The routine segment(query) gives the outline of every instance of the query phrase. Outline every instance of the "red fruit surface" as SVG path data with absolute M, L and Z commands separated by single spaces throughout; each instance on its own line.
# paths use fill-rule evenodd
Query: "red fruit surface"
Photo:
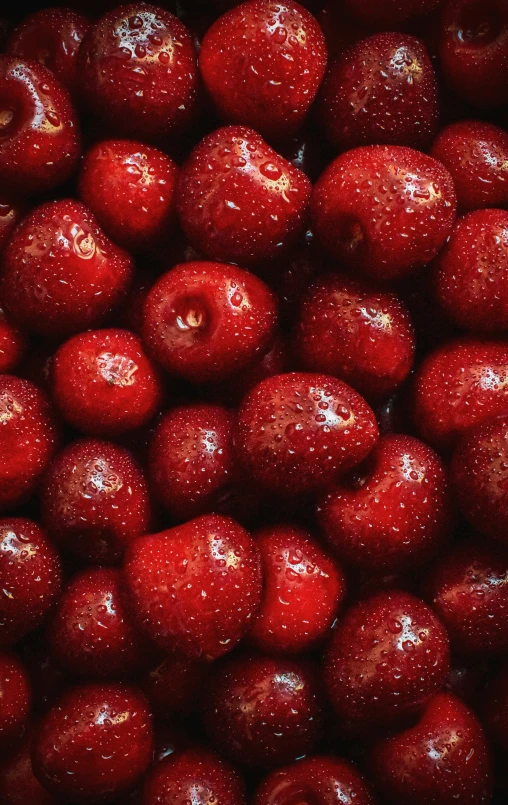
M 345 479 L 329 492 L 319 505 L 318 519 L 329 544 L 338 558 L 357 570 L 375 575 L 405 572 L 419 568 L 439 553 L 452 531 L 451 501 L 446 469 L 438 455 L 424 443 L 410 436 L 394 434 L 382 436 L 365 462 L 356 469 L 350 478 Z
M 269 654 L 286 653 L 290 654 L 306 652 L 327 636 L 343 602 L 346 592 L 346 582 L 341 569 L 322 549 L 316 539 L 302 528 L 289 524 L 266 527 L 254 535 L 261 557 L 263 572 L 263 592 L 260 606 L 254 618 L 248 638 L 250 643 L 260 650 Z
M 57 542 L 72 553 L 91 562 L 106 563 L 117 563 L 121 558 L 129 542 L 136 537 L 149 531 L 151 522 L 151 509 L 146 481 L 141 469 L 126 449 L 109 442 L 83 438 L 66 446 L 55 458 L 45 475 L 41 491 L 41 511 L 43 522 Z
M 221 406 L 207 403 L 191 403 L 174 408 L 161 417 L 151 441 L 149 460 L 149 472 L 152 486 L 159 499 L 175 520 L 187 520 L 214 509 L 236 478 L 236 459 L 233 447 L 233 412 Z
M 369 786 L 352 764 L 337 757 L 320 755 L 300 760 L 295 763 L 273 771 L 261 782 L 254 796 L 254 805 L 291 805 L 297 801 L 306 802 L 312 801 L 324 805 L 375 805 L 375 800 Z
M 29 194 L 47 191 L 68 180 L 76 168 L 80 153 L 80 138 L 77 118 L 66 90 L 45 66 L 29 61 L 25 61 L 15 56 L 0 55 L 0 93 L 3 111 L 0 129 L 0 179 L 4 191 L 10 188 L 17 193 Z
M 445 165 L 453 178 L 459 208 L 465 211 L 488 207 L 503 207 L 508 205 L 508 134 L 502 128 L 482 121 L 468 120 L 453 123 L 441 130 L 432 147 L 431 155 Z
M 244 269 L 223 263 L 189 262 L 175 267 L 159 279 L 148 293 L 143 312 L 142 335 L 147 350 L 168 372 L 197 384 L 216 382 L 252 363 L 267 350 L 274 336 L 277 319 L 276 298 L 265 283 Z
M 153 740 L 151 717 L 145 697 L 136 688 L 119 683 L 103 684 L 91 683 L 78 686 L 63 695 L 43 719 L 34 741 L 32 756 L 36 775 L 45 788 L 56 796 L 69 799 L 76 803 L 95 803 L 128 791 L 144 774 L 152 760 Z
M 27 721 L 31 703 L 31 692 L 29 679 L 25 669 L 18 657 L 11 652 L 4 651 L 0 653 L 0 746 L 3 750 L 3 754 L 12 747 L 14 741 L 18 740 Z
M 0 199 L 0 250 L 3 250 L 15 228 L 24 214 L 25 210 L 23 203 L 16 198 L 4 194 Z
M 89 19 L 75 10 L 68 8 L 47 8 L 38 11 L 27 17 L 15 28 L 8 40 L 6 50 L 9 54 L 34 62 L 39 62 L 50 70 L 56 77 L 72 94 L 76 93 L 78 81 L 77 58 L 80 45 L 90 25 Z
M 310 12 L 291 0 L 276 2 L 269 0 L 248 0 L 220 17 L 209 29 L 203 40 L 199 60 L 201 74 L 206 88 L 221 117 L 227 121 L 252 127 L 270 140 L 285 140 L 302 126 L 317 92 L 326 68 L 327 52 L 322 30 Z
M 503 416 L 483 423 L 467 432 L 459 443 L 452 460 L 451 475 L 459 507 L 462 513 L 471 524 L 483 534 L 496 540 L 508 548 L 508 415 Z
M 492 209 L 470 212 L 458 220 L 446 245 L 437 258 L 435 282 L 438 302 L 450 320 L 459 327 L 470 331 L 489 334 L 502 334 L 508 331 L 508 211 Z
M 208 667 L 206 663 L 171 654 L 150 671 L 145 674 L 141 681 L 141 685 L 149 700 L 156 718 L 163 722 L 170 724 L 174 722 L 175 716 L 187 716 L 195 712 L 199 708 L 208 673 Z
M 138 137 L 143 140 L 157 141 L 182 134 L 189 126 L 195 114 L 197 97 L 197 69 L 195 49 L 189 31 L 174 15 L 160 7 L 147 3 L 132 3 L 116 7 L 102 16 L 90 29 L 84 39 L 79 53 L 78 64 L 81 94 L 90 113 L 101 122 L 123 136 Z
M 121 573 L 117 568 L 92 568 L 81 572 L 72 579 L 64 591 L 49 626 L 49 641 L 52 653 L 62 667 L 77 676 L 83 675 L 93 677 L 125 677 L 139 668 L 143 661 L 144 646 L 138 637 L 124 603 Z
M 401 300 L 393 293 L 381 290 L 366 283 L 353 281 L 343 276 L 336 274 L 319 278 L 312 284 L 304 295 L 295 334 L 295 350 L 305 369 L 334 375 L 347 382 L 369 399 L 388 396 L 407 378 L 412 366 L 415 348 L 415 336 L 408 310 Z
M 2 297 L 8 312 L 15 323 L 38 334 L 48 336 L 64 336 L 99 324 L 125 298 L 133 273 L 133 262 L 129 255 L 110 241 L 98 227 L 94 217 L 84 205 L 70 198 L 46 203 L 35 208 L 16 229 L 4 253 L 2 283 Z
M 468 542 L 452 547 L 448 553 L 440 557 L 425 583 L 428 598 L 448 632 L 452 648 L 457 655 L 483 657 L 506 654 L 508 650 L 508 558 L 502 550 L 476 542 Z
M 421 600 L 408 593 L 400 591 L 383 591 L 353 605 L 339 623 L 334 633 L 324 661 L 325 682 L 329 698 L 343 727 L 352 732 L 368 734 L 380 730 L 385 731 L 419 712 L 444 683 L 449 672 L 449 647 L 445 629 L 430 608 Z
M 312 188 L 308 178 L 267 144 L 254 130 L 241 126 L 228 126 L 217 130 L 206 136 L 191 153 L 181 170 L 177 194 L 177 210 L 181 225 L 190 243 L 209 258 L 233 262 L 247 267 L 258 265 L 277 258 L 292 246 L 302 232 Z
M 469 102 L 482 107 L 495 106 L 506 103 L 508 96 L 508 7 L 504 0 L 446 0 L 440 22 L 438 43 L 440 63 L 445 78 L 450 87 Z
M 505 662 L 501 668 L 490 682 L 485 696 L 483 713 L 484 721 L 487 731 L 494 744 L 505 753 L 508 751 L 508 666 Z
M 373 412 L 363 398 L 349 386 L 341 381 L 326 375 L 294 372 L 268 378 L 257 385 L 246 395 L 239 409 L 236 444 L 238 457 L 254 481 L 273 492 L 285 495 L 296 495 L 317 491 L 360 462 L 371 450 L 378 436 L 378 431 Z
M 45 394 L 31 382 L 6 374 L 1 374 L 0 382 L 0 512 L 12 509 L 25 500 L 35 489 L 43 472 L 53 456 L 58 444 L 58 432 L 53 411 Z
M 161 380 L 157 370 L 145 353 L 140 339 L 130 331 L 117 329 L 106 329 L 86 332 L 74 336 L 58 349 L 52 362 L 52 395 L 64 419 L 80 431 L 92 435 L 115 436 L 146 425 L 158 410 L 163 394 Z
M 79 195 L 95 216 L 106 233 L 114 242 L 130 251 L 137 252 L 157 247 L 168 239 L 174 229 L 176 188 L 178 169 L 174 161 L 162 151 L 152 146 L 130 140 L 104 140 L 91 147 L 84 156 L 79 177 Z
M 196 805 L 207 805 L 211 802 L 216 802 L 222 805 L 245 805 L 246 801 L 245 785 L 241 777 L 229 764 L 207 749 L 190 749 L 178 751 L 155 765 L 148 775 L 143 786 L 142 805 L 186 805 L 189 801 Z
M 490 752 L 483 730 L 476 716 L 458 699 L 448 694 L 440 693 L 432 699 L 418 723 L 405 731 L 383 740 L 374 747 L 370 763 L 371 773 L 380 792 L 392 805 L 430 805 L 486 805 L 491 802 L 492 786 Z
M 253 655 L 247 655 L 229 659 L 219 665 L 211 677 L 204 712 L 205 724 L 212 744 L 233 761 L 249 767 L 272 767 L 288 763 L 313 751 L 321 736 L 323 717 L 320 683 L 313 667 L 304 662 Z
M 345 0 L 345 8 L 361 24 L 375 29 L 386 30 L 395 28 L 436 11 L 444 0 L 401 0 L 364 0 Z
M 291 362 L 291 350 L 289 340 L 281 331 L 277 332 L 269 349 L 262 357 L 245 369 L 241 370 L 217 385 L 212 391 L 212 395 L 227 405 L 234 404 L 238 405 L 247 392 L 264 379 L 283 373 L 287 370 Z
M 400 146 L 373 145 L 354 149 L 340 156 L 328 166 L 314 187 L 311 205 L 311 217 L 318 240 L 331 255 L 352 269 L 357 270 L 377 279 L 392 280 L 406 276 L 430 261 L 444 244 L 451 231 L 455 217 L 456 201 L 452 178 L 442 164 L 432 158 L 413 149 Z
M 7 317 L 4 309 L 0 306 L 0 374 L 9 373 L 19 364 L 27 348 L 27 340 L 25 336 Z
M 431 61 L 423 42 L 411 35 L 394 33 L 379 33 L 362 40 L 344 51 L 329 68 L 321 90 L 318 107 L 320 122 L 329 141 L 340 151 L 360 146 L 389 144 L 412 147 L 423 150 L 429 145 L 436 131 L 439 120 L 439 108 L 437 82 Z
M 56 805 L 56 800 L 49 792 L 44 789 L 35 776 L 32 768 L 31 753 L 33 731 L 31 727 L 26 733 L 21 744 L 12 752 L 7 753 L 0 763 L 0 801 L 5 805 Z
M 58 597 L 61 591 L 62 569 L 59 554 L 46 533 L 34 522 L 25 518 L 0 518 L 0 589 L 3 593 L 0 598 L 0 645 L 4 646 L 16 642 L 39 625 Z
M 138 623 L 148 637 L 166 652 L 175 650 L 192 659 L 213 660 L 232 650 L 244 635 L 259 604 L 261 595 L 261 571 L 259 554 L 255 543 L 248 533 L 232 519 L 218 515 L 204 515 L 172 529 L 140 537 L 129 546 L 124 563 L 124 577 L 132 609 Z
M 466 430 L 493 417 L 508 414 L 508 346 L 502 341 L 488 342 L 477 339 L 463 339 L 448 342 L 428 354 L 417 371 L 413 388 L 412 415 L 420 435 L 431 444 L 441 449 L 452 448 Z

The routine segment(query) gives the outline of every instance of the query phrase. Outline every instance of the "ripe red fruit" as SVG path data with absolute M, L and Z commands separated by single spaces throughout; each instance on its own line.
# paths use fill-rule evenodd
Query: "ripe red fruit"
M 330 67 L 320 92 L 318 107 L 320 122 L 329 141 L 341 152 L 358 146 L 390 144 L 424 149 L 429 145 L 436 132 L 439 119 L 438 89 L 433 67 L 423 42 L 411 35 L 394 33 L 378 33 L 349 47 Z
M 229 764 L 207 749 L 191 748 L 176 752 L 156 765 L 148 774 L 143 787 L 142 801 L 143 805 L 160 805 L 165 802 L 180 805 L 189 801 L 196 805 L 207 805 L 211 802 L 217 802 L 223 805 L 244 805 L 246 801 L 245 785 L 241 777 Z
M 35 774 L 45 788 L 56 796 L 78 803 L 94 803 L 128 791 L 146 771 L 152 759 L 153 741 L 151 718 L 145 697 L 136 688 L 118 683 L 104 684 L 92 683 L 79 686 L 64 694 L 45 716 L 35 737 L 32 753 Z
M 307 176 L 272 149 L 254 130 L 240 126 L 228 126 L 215 131 L 204 138 L 191 153 L 181 170 L 177 194 L 177 210 L 182 227 L 191 244 L 208 258 L 233 262 L 248 267 L 277 258 L 295 243 L 305 224 L 305 216 L 311 193 L 311 185 Z
M 27 340 L 23 333 L 7 318 L 4 309 L 0 306 L 0 374 L 9 373 L 19 364 L 25 352 L 27 345 Z
M 25 212 L 24 206 L 17 198 L 3 194 L 0 198 L 0 250 L 3 250 L 15 228 Z
M 442 71 L 449 86 L 470 103 L 480 106 L 494 106 L 506 103 L 508 96 L 508 7 L 504 0 L 446 0 L 439 28 L 439 55 Z
M 263 573 L 263 592 L 260 606 L 254 618 L 248 637 L 249 643 L 268 654 L 306 652 L 327 636 L 346 595 L 346 582 L 341 569 L 321 548 L 316 539 L 302 528 L 290 525 L 267 526 L 254 535 L 261 557 Z
M 126 295 L 133 272 L 133 262 L 129 255 L 106 237 L 87 208 L 79 202 L 69 199 L 47 202 L 35 208 L 17 227 L 4 252 L 2 287 L 3 300 L 15 323 L 38 334 L 49 336 L 64 336 L 99 324 Z
M 150 444 L 149 467 L 150 479 L 157 496 L 175 520 L 187 520 L 214 509 L 234 482 L 236 473 L 236 462 L 233 446 L 233 413 L 222 406 L 205 403 L 193 403 L 174 408 L 163 416 L 157 426 Z
M 161 277 L 149 291 L 144 307 L 142 329 L 143 340 L 148 351 L 168 372 L 197 384 L 216 382 L 252 363 L 267 350 L 274 335 L 277 319 L 276 298 L 265 283 L 244 269 L 223 263 L 189 262 L 175 267 Z
M 345 383 L 327 375 L 295 372 L 271 377 L 261 382 L 246 395 L 239 409 L 236 440 L 237 456 L 254 481 L 275 493 L 286 495 L 296 495 L 317 491 L 360 462 L 369 453 L 377 438 L 378 431 L 373 412 L 363 398 Z
M 0 645 L 4 646 L 16 642 L 39 625 L 60 594 L 62 575 L 62 570 L 59 554 L 45 532 L 34 522 L 24 518 L 0 518 L 0 590 L 4 591 L 0 598 Z
M 42 65 L 13 56 L 0 55 L 0 88 L 5 106 L 0 125 L 1 138 L 0 147 L 0 179 L 4 191 L 8 188 L 17 193 L 30 194 L 47 191 L 68 180 L 76 168 L 80 153 L 80 141 L 78 121 L 67 92 L 50 71 Z
M 469 339 L 448 342 L 427 355 L 417 371 L 413 391 L 412 415 L 419 432 L 425 440 L 442 449 L 453 447 L 461 435 L 469 428 L 496 416 L 508 414 L 508 345 L 503 342 L 489 342 Z
M 267 776 L 258 787 L 253 800 L 254 805 L 291 805 L 297 797 L 306 802 L 310 801 L 319 802 L 328 805 L 375 805 L 375 799 L 366 782 L 352 764 L 335 756 L 316 756 L 300 760 L 295 763 L 274 771 Z
M 233 761 L 251 767 L 272 767 L 288 763 L 314 750 L 321 736 L 323 715 L 320 685 L 314 667 L 307 663 L 284 659 L 274 659 L 256 655 L 247 655 L 228 659 L 219 665 L 211 676 L 204 711 L 205 724 L 212 744 Z
M 103 15 L 90 29 L 84 39 L 79 52 L 78 65 L 81 93 L 91 114 L 121 135 L 137 137 L 143 140 L 155 141 L 182 134 L 188 127 L 194 117 L 197 97 L 197 69 L 195 49 L 189 31 L 173 14 L 155 5 L 142 3 L 132 3 L 119 6 Z
M 58 444 L 58 433 L 53 411 L 44 393 L 31 382 L 6 374 L 0 376 L 0 511 L 12 509 L 27 498 L 35 488 L 43 472 L 53 456 Z
M 432 611 L 424 602 L 405 592 L 397 591 L 383 591 L 352 606 L 338 624 L 325 657 L 324 672 L 328 696 L 343 727 L 351 732 L 366 733 L 387 729 L 418 713 L 445 682 L 449 669 L 449 647 L 445 629 Z
M 455 122 L 442 129 L 432 145 L 431 155 L 445 165 L 453 178 L 459 208 L 466 211 L 486 207 L 508 206 L 508 133 L 499 127 L 492 124 L 474 120 Z
M 80 431 L 92 435 L 118 435 L 147 424 L 157 411 L 162 399 L 163 391 L 158 371 L 144 352 L 142 343 L 138 337 L 126 330 L 114 329 L 105 329 L 86 332 L 74 336 L 58 349 L 52 362 L 52 395 L 64 419 Z
M 370 769 L 374 781 L 380 792 L 392 805 L 427 805 L 431 802 L 436 805 L 487 805 L 491 802 L 492 784 L 490 752 L 483 730 L 476 716 L 458 699 L 451 695 L 442 693 L 435 696 L 416 725 L 398 734 L 384 739 L 375 746 L 371 754 Z
M 490 736 L 496 746 L 502 751 L 503 755 L 508 751 L 508 665 L 505 663 L 490 682 L 485 696 L 483 713 L 485 725 Z
M 425 584 L 428 598 L 447 630 L 453 651 L 459 655 L 483 657 L 493 655 L 504 655 L 508 650 L 508 591 L 505 583 L 508 576 L 508 559 L 501 550 L 482 544 L 468 542 L 452 547 L 448 553 L 439 558 Z
M 437 299 L 449 319 L 458 326 L 470 331 L 491 334 L 502 334 L 508 331 L 508 211 L 489 209 L 472 212 L 457 221 L 449 240 L 437 259 L 435 280 Z
M 453 457 L 451 468 L 452 479 L 460 510 L 469 522 L 483 534 L 497 540 L 504 546 L 508 545 L 508 417 L 506 414 L 501 417 L 480 424 L 466 433 L 459 443 Z
M 413 362 L 415 347 L 415 337 L 408 309 L 395 294 L 375 288 L 366 283 L 353 281 L 341 275 L 331 275 L 319 278 L 312 284 L 304 296 L 294 338 L 296 352 L 304 368 L 336 376 L 347 382 L 368 398 L 378 398 L 390 395 L 408 376 Z
M 71 93 L 75 94 L 78 80 L 77 59 L 79 48 L 85 34 L 90 26 L 89 19 L 75 10 L 68 8 L 47 8 L 38 11 L 27 17 L 14 29 L 7 42 L 6 53 L 34 62 L 39 62 L 50 70 L 56 77 Z
M 24 667 L 16 655 L 10 652 L 4 651 L 0 653 L 0 746 L 5 754 L 6 748 L 11 748 L 14 741 L 18 740 L 21 735 L 28 718 L 31 702 L 31 692 L 29 679 Z
M 323 246 L 333 257 L 344 262 L 346 266 L 382 280 L 394 280 L 407 275 L 422 267 L 435 256 L 450 234 L 455 217 L 456 201 L 452 178 L 446 169 L 436 160 L 413 149 L 400 146 L 373 145 L 351 150 L 340 156 L 328 166 L 314 187 L 311 205 L 311 215 L 316 234 Z
M 205 86 L 221 117 L 228 121 L 252 127 L 266 138 L 277 140 L 286 139 L 301 127 L 309 111 L 325 72 L 327 53 L 323 32 L 312 14 L 292 0 L 276 3 L 271 0 L 248 0 L 220 17 L 209 29 L 203 40 L 199 60 L 199 65 Z
M 68 445 L 57 455 L 45 475 L 41 491 L 41 512 L 43 521 L 51 534 L 65 549 L 88 561 L 102 563 L 115 563 L 120 560 L 128 543 L 136 537 L 150 531 L 151 509 L 146 481 L 140 468 L 126 449 L 108 442 L 91 439 L 83 439 Z
M 441 6 L 442 0 L 405 0 L 401 2 L 397 0 L 345 0 L 345 8 L 359 23 L 374 29 L 389 30 L 406 24 L 411 21 L 432 13 Z
M 158 719 L 163 722 L 172 723 L 177 715 L 187 716 L 196 711 L 199 707 L 208 672 L 208 667 L 206 663 L 171 654 L 150 671 L 144 675 L 140 683 L 150 702 L 153 711 Z
M 145 646 L 138 636 L 124 604 L 121 573 L 117 568 L 91 568 L 76 575 L 67 586 L 51 619 L 49 627 L 49 641 L 52 653 L 62 667 L 77 676 L 84 675 L 94 677 L 118 677 L 129 675 L 142 665 Z
M 114 242 L 130 251 L 136 252 L 158 247 L 168 239 L 174 227 L 175 219 L 175 200 L 178 169 L 174 161 L 161 150 L 132 140 L 104 140 L 91 147 L 84 157 L 79 178 L 79 195 L 95 216 L 106 233 Z
M 446 470 L 438 455 L 424 443 L 410 436 L 387 434 L 381 438 L 365 462 L 356 469 L 350 479 L 346 478 L 327 494 L 320 504 L 318 514 L 320 524 L 329 544 L 340 560 L 360 571 L 377 575 L 406 572 L 420 567 L 434 557 L 447 541 L 452 528 L 451 503 Z
M 33 731 L 30 727 L 24 735 L 22 743 L 13 752 L 9 752 L 2 760 L 0 767 L 0 801 L 5 805 L 57 805 L 55 799 L 39 782 L 33 773 L 31 757 L 31 750 Z
M 141 537 L 130 545 L 124 561 L 124 577 L 132 609 L 138 623 L 148 637 L 166 652 L 175 650 L 190 658 L 213 660 L 232 650 L 244 635 L 259 604 L 261 595 L 261 570 L 258 550 L 250 535 L 232 519 L 218 515 L 204 515 L 175 528 Z

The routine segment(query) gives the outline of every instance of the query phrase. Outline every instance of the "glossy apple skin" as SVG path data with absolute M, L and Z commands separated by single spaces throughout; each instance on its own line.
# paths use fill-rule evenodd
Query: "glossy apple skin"
M 295 372 L 271 377 L 259 383 L 246 396 L 239 407 L 236 440 L 237 455 L 252 479 L 262 486 L 278 494 L 293 496 L 317 491 L 360 462 L 371 450 L 377 439 L 378 431 L 373 412 L 363 398 L 349 386 L 336 378 L 321 374 Z
M 142 326 L 142 339 L 149 353 L 170 373 L 196 384 L 217 382 L 252 363 L 267 350 L 274 335 L 277 321 L 276 299 L 266 284 L 246 270 L 232 265 L 205 261 L 180 264 L 161 277 L 150 290 L 145 301 Z
M 452 340 L 427 354 L 417 370 L 413 386 L 411 407 L 412 417 L 419 433 L 423 439 L 440 450 L 451 449 L 468 429 L 493 417 L 508 414 L 508 346 L 502 341 L 488 342 L 473 338 Z
M 311 192 L 311 184 L 307 177 L 268 145 L 255 130 L 242 126 L 228 126 L 219 129 L 206 136 L 195 148 L 182 166 L 177 193 L 177 211 L 182 228 L 190 243 L 200 252 L 209 258 L 237 263 L 247 268 L 260 265 L 269 260 L 275 261 L 293 246 L 302 232 Z
M 365 282 L 358 282 L 337 274 L 317 278 L 304 295 L 294 337 L 295 352 L 306 369 L 336 376 L 350 384 L 368 399 L 376 399 L 388 396 L 407 378 L 412 366 L 415 348 L 415 336 L 408 309 L 394 293 L 381 290 Z
M 268 351 L 254 363 L 231 376 L 211 389 L 212 398 L 217 400 L 225 405 L 234 405 L 238 406 L 242 399 L 253 387 L 266 378 L 286 372 L 291 364 L 294 363 L 290 340 L 285 334 L 278 329 Z
M 455 217 L 456 199 L 452 178 L 443 165 L 432 158 L 413 149 L 400 146 L 371 145 L 354 149 L 341 155 L 328 166 L 314 187 L 310 209 L 312 222 L 318 240 L 329 254 L 351 269 L 379 280 L 396 280 L 415 272 L 430 261 L 444 244 L 451 231 Z
M 508 95 L 508 8 L 503 0 L 490 0 L 486 3 L 479 0 L 447 0 L 444 6 L 439 28 L 438 48 L 441 67 L 446 81 L 451 88 L 473 105 L 484 107 L 497 106 L 505 103 Z
M 446 631 L 431 609 L 421 600 L 408 593 L 400 591 L 382 591 L 353 605 L 340 621 L 333 635 L 324 660 L 324 676 L 327 693 L 341 724 L 348 732 L 360 734 L 385 731 L 420 712 L 429 700 L 444 685 L 449 669 L 449 646 Z
M 471 524 L 483 534 L 499 542 L 501 546 L 508 547 L 508 491 L 507 487 L 508 469 L 508 414 L 482 423 L 468 432 L 460 440 L 452 460 L 451 475 L 459 507 L 462 513 Z
M 57 801 L 49 792 L 45 790 L 33 773 L 31 757 L 31 749 L 33 734 L 33 728 L 29 726 L 20 745 L 12 752 L 7 753 L 6 757 L 2 759 L 0 766 L 0 801 L 5 805 L 44 805 L 56 805 Z
M 222 119 L 251 127 L 269 139 L 277 141 L 286 139 L 302 126 L 318 90 L 326 68 L 327 52 L 323 32 L 312 14 L 291 0 L 277 3 L 260 0 L 248 0 L 220 17 L 208 30 L 203 40 L 199 60 L 200 71 L 206 88 Z
M 233 649 L 244 635 L 259 604 L 261 595 L 261 571 L 259 553 L 254 540 L 240 525 L 230 518 L 219 515 L 204 515 L 175 528 L 141 537 L 130 545 L 124 561 L 123 572 L 132 611 L 143 632 L 164 651 L 176 651 L 192 659 L 214 660 Z
M 0 303 L 0 373 L 4 374 L 9 373 L 17 367 L 26 351 L 28 344 L 26 336 L 22 333 L 20 329 L 14 325 L 6 315 L 6 313 Z
M 410 436 L 389 433 L 381 437 L 366 461 L 353 472 L 351 478 L 338 483 L 320 502 L 318 508 L 318 520 L 330 547 L 338 558 L 354 569 L 376 575 L 402 573 L 419 568 L 436 556 L 447 542 L 453 527 L 452 504 L 446 468 L 437 454 L 424 443 Z
M 57 350 L 52 363 L 52 395 L 64 419 L 78 430 L 89 435 L 104 436 L 116 436 L 146 425 L 153 417 L 160 406 L 163 396 L 162 382 L 158 370 L 146 354 L 139 338 L 126 330 L 110 328 L 90 331 L 73 336 Z
M 42 65 L 13 56 L 2 54 L 0 58 L 0 93 L 5 111 L 4 123 L 1 127 L 2 140 L 0 144 L 0 178 L 3 190 L 10 189 L 28 195 L 47 191 L 67 181 L 76 169 L 80 153 L 80 137 L 77 117 L 66 89 L 60 84 L 51 71 Z
M 484 702 L 483 716 L 486 729 L 495 746 L 505 754 L 508 750 L 508 666 L 505 662 L 500 669 L 491 680 L 487 690 Z
M 0 746 L 4 752 L 13 747 L 13 742 L 19 740 L 29 715 L 31 703 L 31 688 L 29 679 L 25 668 L 17 656 L 13 653 L 3 650 L 0 654 Z
M 59 434 L 54 412 L 45 394 L 31 382 L 4 373 L 0 378 L 0 418 L 2 425 L 0 432 L 0 512 L 8 511 L 27 499 L 37 486 L 41 476 L 56 451 L 59 440 Z
M 121 683 L 90 683 L 80 685 L 65 693 L 43 718 L 34 740 L 32 755 L 35 774 L 45 788 L 56 796 L 78 803 L 95 803 L 129 791 L 142 776 L 152 760 L 153 748 L 152 720 L 146 699 L 138 689 Z
M 306 802 L 311 801 L 321 805 L 375 805 L 376 801 L 369 786 L 353 765 L 346 761 L 334 756 L 319 755 L 306 758 L 272 772 L 262 780 L 255 793 L 253 801 L 255 805 L 291 805 L 297 801 Z
M 3 250 L 15 228 L 25 213 L 25 205 L 23 201 L 19 199 L 14 195 L 3 193 L 0 197 L 0 250 Z
M 146 649 L 138 635 L 124 601 L 121 572 L 115 568 L 92 568 L 79 572 L 67 585 L 49 625 L 49 641 L 53 655 L 61 666 L 76 676 L 84 675 L 90 677 L 126 677 L 141 666 Z
M 87 208 L 79 202 L 69 199 L 45 203 L 35 208 L 17 227 L 4 253 L 2 284 L 3 301 L 14 322 L 20 326 L 43 336 L 56 337 L 68 335 L 99 324 L 125 297 L 132 278 L 134 266 L 131 257 L 106 237 Z
M 178 751 L 156 764 L 146 777 L 143 788 L 142 805 L 185 805 L 190 801 L 195 805 L 207 805 L 211 802 L 218 802 L 222 805 L 244 805 L 246 801 L 245 783 L 235 769 L 208 749 L 191 748 Z
M 49 537 L 38 524 L 31 520 L 19 517 L 0 519 L 0 588 L 3 592 L 0 601 L 0 645 L 5 646 L 16 642 L 42 623 L 43 619 L 60 595 L 62 580 L 62 568 L 59 554 Z
M 210 679 L 208 694 L 204 703 L 204 720 L 211 744 L 232 761 L 245 766 L 260 768 L 269 768 L 288 763 L 313 751 L 321 737 L 323 717 L 320 683 L 313 666 L 301 661 L 269 658 L 261 655 L 246 655 L 227 659 L 216 668 Z
M 346 596 L 346 580 L 340 567 L 324 552 L 315 538 L 302 528 L 289 524 L 268 526 L 255 533 L 254 537 L 260 552 L 263 571 L 263 592 L 261 604 L 254 618 L 247 640 L 259 650 L 268 654 L 298 654 L 310 650 L 327 636 Z
M 54 539 L 69 552 L 90 562 L 102 564 L 119 563 L 128 543 L 136 537 L 149 531 L 151 522 L 151 508 L 146 481 L 141 469 L 126 449 L 109 442 L 90 439 L 82 439 L 68 445 L 55 458 L 45 475 L 41 491 L 41 513 L 43 522 Z
M 508 330 L 508 211 L 492 209 L 470 212 L 458 220 L 447 243 L 437 258 L 435 270 L 435 289 L 438 302 L 450 320 L 459 327 L 472 332 L 490 335 L 503 334 Z
M 72 95 L 76 94 L 78 80 L 77 67 L 77 58 L 80 45 L 90 25 L 90 20 L 82 14 L 70 8 L 47 8 L 38 11 L 25 18 L 14 30 L 9 37 L 6 48 L 6 53 L 34 62 L 39 62 L 50 70 Z
M 116 243 L 129 251 L 136 252 L 156 248 L 169 238 L 174 228 L 175 220 L 175 204 L 178 169 L 175 162 L 166 154 L 157 148 L 133 140 L 104 140 L 92 146 L 84 156 L 79 177 L 79 196 L 90 209 L 108 236 Z
M 447 630 L 453 651 L 459 656 L 474 657 L 503 656 L 508 650 L 508 592 L 505 585 L 508 574 L 508 558 L 504 551 L 486 544 L 468 541 L 454 546 L 445 555 L 440 557 L 425 582 L 425 588 L 428 599 Z
M 433 67 L 423 42 L 415 37 L 397 33 L 379 33 L 358 42 L 343 52 L 329 68 L 319 96 L 319 120 L 329 141 L 341 152 L 358 146 L 392 144 L 425 150 L 435 135 L 439 120 L 438 87 Z
M 159 141 L 180 135 L 187 130 L 195 114 L 198 88 L 196 54 L 189 31 L 173 14 L 153 4 L 132 3 L 119 6 L 103 15 L 88 32 L 79 51 L 78 67 L 82 99 L 92 115 L 122 136 L 139 138 L 144 141 Z
M 202 696 L 208 676 L 208 665 L 203 662 L 186 658 L 176 654 L 170 654 L 144 675 L 140 680 L 140 684 L 150 703 L 156 719 L 166 724 L 174 722 L 176 716 L 188 716 L 196 712 L 199 708 Z
M 490 752 L 481 724 L 471 710 L 458 699 L 449 694 L 441 693 L 433 698 L 417 724 L 402 732 L 379 742 L 372 751 L 369 765 L 372 777 L 380 792 L 394 805 L 406 805 L 410 802 L 419 805 L 480 805 L 491 803 L 492 783 Z
M 467 211 L 483 208 L 508 206 L 508 133 L 498 126 L 478 120 L 466 120 L 453 123 L 443 128 L 436 138 L 432 146 L 431 155 L 444 164 L 452 176 L 456 191 L 459 209 Z
M 149 473 L 151 484 L 159 499 L 175 520 L 184 521 L 217 508 L 222 497 L 236 478 L 236 459 L 233 443 L 234 413 L 222 406 L 198 402 L 175 407 L 164 415 L 159 421 L 150 444 L 149 463 Z
M 409 0 L 402 3 L 398 0 L 345 0 L 345 7 L 357 22 L 374 29 L 383 30 L 393 30 L 414 20 L 437 11 L 443 0 Z

